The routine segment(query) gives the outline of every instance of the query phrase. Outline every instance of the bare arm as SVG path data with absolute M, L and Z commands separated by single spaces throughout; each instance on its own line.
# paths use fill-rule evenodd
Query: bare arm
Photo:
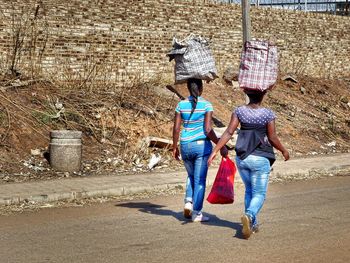
M 239 121 L 237 115 L 234 113 L 232 113 L 231 118 L 229 125 L 223 134 L 213 150 L 212 154 L 209 156 L 208 163 L 210 165 L 217 153 L 222 147 L 226 145 L 226 144 L 231 138 L 237 128 L 239 124 Z
M 211 122 L 212 118 L 212 116 L 213 112 L 207 112 L 205 115 L 204 128 L 205 134 L 210 140 L 216 144 L 217 144 L 219 140 L 216 135 L 212 128 Z
M 213 129 L 212 128 L 212 124 L 211 126 L 212 120 L 212 116 L 213 112 L 207 112 L 205 115 L 204 128 L 205 134 L 210 140 L 216 144 L 219 142 L 219 138 L 216 135 Z M 226 148 L 227 147 L 223 147 L 222 149 L 221 147 L 221 155 L 223 156 L 227 156 L 228 152 Z
M 175 114 L 174 120 L 173 131 L 173 157 L 177 160 L 179 160 L 179 150 L 177 145 L 178 145 L 179 138 L 181 126 L 181 121 L 182 121 L 180 112 L 179 114 L 177 111 Z
M 284 157 L 285 161 L 287 161 L 290 157 L 289 158 L 289 153 L 286 149 L 282 144 L 279 139 L 276 133 L 275 125 L 275 121 L 274 120 L 270 122 L 269 122 L 267 126 L 267 135 L 271 145 L 281 152 Z

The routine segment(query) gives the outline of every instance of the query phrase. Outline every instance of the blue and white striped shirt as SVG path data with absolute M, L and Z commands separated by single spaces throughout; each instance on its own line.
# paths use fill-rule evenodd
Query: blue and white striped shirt
M 198 97 L 198 100 L 196 108 L 193 113 L 189 121 L 189 118 L 191 114 L 192 106 L 190 101 L 194 98 L 191 96 L 187 99 L 179 102 L 175 110 L 176 112 L 181 114 L 181 116 L 183 123 L 183 128 L 181 132 L 180 144 L 190 143 L 189 142 L 206 139 L 207 138 L 204 131 L 204 126 L 205 114 L 208 112 L 213 111 L 213 107 L 211 103 L 207 101 L 202 97 Z

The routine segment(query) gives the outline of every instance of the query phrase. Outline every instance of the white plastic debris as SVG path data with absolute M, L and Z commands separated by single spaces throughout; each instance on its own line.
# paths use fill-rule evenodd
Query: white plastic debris
M 39 149 L 31 149 L 31 155 L 33 156 L 37 156 L 41 154 L 41 150 Z
M 51 204 L 46 203 L 48 204 L 41 205 L 40 208 L 51 208 L 55 206 Z
M 56 101 L 55 105 L 54 105 L 57 110 L 61 110 L 63 107 L 63 103 L 61 103 L 57 98 Z
M 151 157 L 150 162 L 149 160 L 148 168 L 151 169 L 157 165 L 160 161 L 161 160 L 161 156 L 157 154 L 158 155 L 152 154 Z
M 329 147 L 335 147 L 336 145 L 336 141 L 333 141 L 327 144 L 325 144 Z
M 27 160 L 29 161 L 25 161 L 24 160 L 23 165 L 26 167 L 35 171 L 43 171 L 47 169 L 42 166 L 42 163 L 40 163 L 36 165 L 31 162 L 31 160 Z

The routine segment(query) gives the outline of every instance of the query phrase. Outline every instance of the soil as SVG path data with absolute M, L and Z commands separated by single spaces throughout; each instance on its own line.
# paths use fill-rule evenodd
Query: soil
M 85 85 L 54 83 L 47 81 L 32 81 L 4 77 L 0 85 L 0 183 L 53 179 L 77 176 L 92 176 L 144 172 L 149 170 L 148 165 L 153 154 L 161 156 L 161 160 L 154 169 L 165 170 L 182 169 L 182 164 L 173 160 L 169 148 L 149 147 L 145 142 L 145 138 L 152 136 L 171 140 L 174 109 L 179 100 L 178 96 L 166 88 L 166 84 L 156 81 L 134 84 L 124 87 L 105 86 L 92 88 Z M 284 80 L 280 79 L 272 91 L 268 92 L 263 105 L 273 109 L 277 116 L 276 127 L 278 135 L 290 152 L 291 156 L 299 156 L 345 152 L 350 152 L 350 79 L 335 80 L 314 78 L 306 76 L 294 76 Z M 48 160 L 48 148 L 50 140 L 50 131 L 59 129 L 74 129 L 83 131 L 83 159 L 81 172 L 65 173 L 54 171 L 50 166 Z M 206 85 L 202 96 L 212 102 L 214 107 L 214 116 L 226 126 L 229 122 L 232 111 L 236 106 L 245 104 L 245 95 L 238 87 L 237 81 L 229 85 L 220 79 Z M 188 96 L 186 85 L 175 85 L 175 89 L 183 96 Z

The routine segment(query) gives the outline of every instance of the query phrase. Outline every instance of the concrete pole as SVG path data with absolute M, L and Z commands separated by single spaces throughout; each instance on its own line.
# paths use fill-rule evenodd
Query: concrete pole
M 248 0 L 241 0 L 242 8 L 242 19 L 243 37 L 243 44 L 244 46 L 245 42 L 251 40 L 251 29 L 250 10 L 250 1 Z
M 307 0 L 305 0 L 305 12 L 307 12 Z
M 246 41 L 250 41 L 251 39 L 251 29 L 250 10 L 250 0 L 241 0 L 242 8 L 242 20 L 243 38 L 243 48 L 244 48 Z M 246 94 L 245 99 L 247 104 L 249 103 L 249 99 L 247 95 Z

